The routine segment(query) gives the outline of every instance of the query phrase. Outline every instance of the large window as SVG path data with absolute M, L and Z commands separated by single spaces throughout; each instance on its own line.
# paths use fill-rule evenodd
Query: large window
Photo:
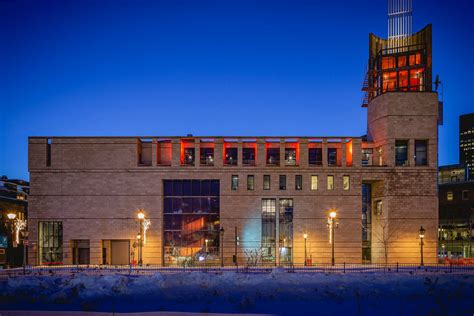
M 225 151 L 225 164 L 228 165 L 237 165 L 238 159 L 238 149 L 233 147 L 229 148 L 226 148 Z
M 280 175 L 279 178 L 279 189 L 282 190 L 286 190 L 286 175 Z
M 293 199 L 279 199 L 279 241 L 280 263 L 285 264 L 292 263 L 292 259 L 293 253 L 292 249 L 293 243 Z
M 263 189 L 266 190 L 270 190 L 270 175 L 264 175 L 263 178 Z
M 62 222 L 58 221 L 39 221 L 39 256 L 40 264 L 63 264 L 63 233 Z
M 273 165 L 278 166 L 280 163 L 280 148 L 267 148 L 267 165 Z
M 242 150 L 242 156 L 243 154 L 242 160 L 243 158 L 242 163 L 244 165 L 255 165 L 255 148 L 245 148 L 245 146 Z
M 214 148 L 208 147 L 201 147 L 200 150 L 200 165 L 205 166 L 213 166 L 214 164 Z
M 275 262 L 276 233 L 276 199 L 262 199 L 262 227 L 261 231 L 262 233 L 261 237 L 262 257 L 263 262 Z
M 295 175 L 295 190 L 302 190 L 303 181 L 302 180 L 302 175 Z
M 322 148 L 309 148 L 308 151 L 308 161 L 309 165 L 322 165 Z
M 198 263 L 202 261 L 209 263 L 217 263 L 219 259 L 220 202 L 220 195 L 219 180 L 163 180 L 164 192 L 164 204 L 163 208 L 164 216 L 164 222 L 163 226 L 164 234 L 164 260 L 165 264 L 182 264 L 186 262 L 193 262 Z
M 296 165 L 297 161 L 296 160 L 296 149 L 294 148 L 285 148 L 285 165 Z
M 404 140 L 396 140 L 395 143 L 395 162 L 396 166 L 404 166 L 408 165 L 408 141 Z
M 415 165 L 420 166 L 428 165 L 427 164 L 427 141 L 425 140 L 416 140 L 415 143 Z

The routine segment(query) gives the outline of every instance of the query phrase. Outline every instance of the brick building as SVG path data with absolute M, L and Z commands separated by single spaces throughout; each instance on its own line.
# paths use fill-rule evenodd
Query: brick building
M 420 225 L 426 230 L 424 258 L 427 264 L 437 261 L 438 198 L 437 193 L 437 152 L 438 104 L 437 93 L 431 91 L 431 25 L 393 47 L 393 42 L 370 35 L 369 71 L 364 89 L 367 93 L 364 105 L 367 109 L 367 136 L 311 137 L 290 136 L 274 137 L 203 136 L 169 137 L 29 137 L 30 205 L 30 240 L 35 244 L 30 260 L 39 264 L 54 263 L 128 264 L 137 260 L 138 233 L 144 228 L 136 217 L 140 208 L 151 223 L 146 233 L 140 233 L 140 240 L 146 239 L 143 249 L 143 264 L 219 263 L 222 256 L 225 264 L 232 264 L 235 253 L 239 264 L 254 263 L 285 264 L 326 263 L 331 262 L 331 249 L 334 242 L 336 263 L 389 262 L 420 263 Z M 329 234 L 329 211 L 336 211 L 337 228 L 333 239 Z

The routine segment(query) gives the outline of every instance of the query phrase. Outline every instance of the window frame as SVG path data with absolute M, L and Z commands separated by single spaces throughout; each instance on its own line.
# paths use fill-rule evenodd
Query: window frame
M 255 176 L 253 175 L 247 175 L 247 190 L 253 191 L 255 188 Z
M 231 191 L 237 191 L 239 188 L 239 176 L 237 175 L 231 175 Z M 236 181 L 234 184 L 234 178 Z M 235 184 L 235 186 L 233 185 Z
M 310 185 L 311 191 L 317 191 L 318 189 L 318 175 L 311 175 L 311 187 Z M 313 179 L 316 179 L 315 184 L 316 184 L 314 189 L 313 183 Z

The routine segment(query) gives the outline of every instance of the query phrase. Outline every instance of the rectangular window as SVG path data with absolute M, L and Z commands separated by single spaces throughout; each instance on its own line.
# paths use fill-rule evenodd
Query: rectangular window
M 343 190 L 349 190 L 350 188 L 350 176 L 346 175 L 347 176 L 343 176 Z
M 53 139 L 49 138 L 47 140 L 47 145 L 46 150 L 47 148 L 46 161 L 46 166 L 51 166 L 51 152 L 52 140 Z
M 58 221 L 39 221 L 39 241 L 38 239 L 39 246 L 39 256 L 40 264 L 63 264 L 63 235 L 62 222 Z
M 225 151 L 225 164 L 228 165 L 237 165 L 238 159 L 238 149 L 236 148 L 226 148 Z
M 274 165 L 278 166 L 280 162 L 280 148 L 267 148 L 267 165 Z
M 330 175 L 328 175 L 327 178 L 327 190 L 333 190 L 334 188 L 334 176 Z
M 184 180 L 163 180 L 163 256 L 165 264 L 177 264 L 189 260 L 193 260 L 198 252 L 213 258 L 219 258 L 219 252 L 220 240 L 219 236 L 220 222 L 220 184 L 219 180 L 208 179 L 204 180 L 196 179 L 186 179 Z
M 238 188 L 238 175 L 232 175 L 231 180 L 231 190 L 237 190 Z
M 328 148 L 328 164 L 329 166 L 333 166 L 337 165 L 337 149 L 335 148 Z
M 427 165 L 427 141 L 425 140 L 415 140 L 415 165 L 420 166 Z
M 311 190 L 317 190 L 318 188 L 318 176 L 316 175 L 312 175 L 311 178 Z
M 275 262 L 276 232 L 276 199 L 262 199 L 261 228 L 261 259 L 263 263 L 268 262 Z
M 296 149 L 292 148 L 285 148 L 285 164 L 288 165 L 292 166 L 296 165 Z
M 264 175 L 263 178 L 263 189 L 266 190 L 270 190 L 270 175 Z
M 244 148 L 243 147 L 242 152 L 243 158 L 242 156 L 243 162 L 242 160 L 243 165 L 255 165 L 255 148 Z
M 138 164 L 138 166 L 151 166 L 152 164 L 152 139 L 146 138 L 139 138 L 137 142 Z
M 368 148 L 366 149 L 362 149 L 362 166 L 372 166 L 373 162 L 373 150 L 372 148 Z
M 407 166 L 408 164 L 408 141 L 404 140 L 396 140 L 395 143 L 395 162 L 396 166 Z
M 453 199 L 453 192 L 447 192 L 447 201 L 452 201 Z
M 213 166 L 214 164 L 214 148 L 206 147 L 201 147 L 200 150 L 200 165 L 205 166 Z
M 295 175 L 295 190 L 302 190 L 302 175 Z
M 322 148 L 309 148 L 308 151 L 308 163 L 311 165 L 322 165 Z
M 189 147 L 184 149 L 184 159 L 183 164 L 186 165 L 194 166 L 195 156 L 195 148 L 191 148 Z
M 254 175 L 248 175 L 247 178 L 247 190 L 254 190 Z
M 293 233 L 293 199 L 279 199 L 279 243 L 280 263 L 288 264 L 292 263 L 292 259 Z
M 286 190 L 286 175 L 280 175 L 279 178 L 279 189 L 282 190 Z

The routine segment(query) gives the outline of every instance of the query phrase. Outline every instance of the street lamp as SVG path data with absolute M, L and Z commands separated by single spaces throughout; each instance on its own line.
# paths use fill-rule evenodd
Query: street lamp
M 9 220 L 14 220 L 16 218 L 16 214 L 14 213 L 8 213 L 7 216 Z
M 425 235 L 425 229 L 421 226 L 419 231 L 420 243 L 420 248 L 421 262 L 421 266 L 424 266 L 423 254 L 423 250 L 424 240 L 423 242 Z
M 221 267 L 225 266 L 224 265 L 224 247 L 223 243 L 224 237 L 224 233 L 225 231 L 223 227 L 221 227 L 220 232 L 221 242 L 220 240 L 221 256 Z
M 330 239 L 332 246 L 332 256 L 331 263 L 333 267 L 335 264 L 335 242 L 334 237 L 335 221 L 337 214 L 335 210 L 332 210 L 329 214 L 328 224 L 330 229 Z
M 142 266 L 142 259 L 143 237 L 142 239 L 143 233 L 143 223 L 145 219 L 145 215 L 142 209 L 141 208 L 138 212 L 137 217 L 139 221 L 139 227 L 140 231 L 138 237 L 137 235 L 139 249 L 138 254 L 138 265 L 141 266 Z
M 304 266 L 308 265 L 307 264 L 307 239 L 308 235 L 305 233 L 304 235 L 303 233 L 304 243 Z

